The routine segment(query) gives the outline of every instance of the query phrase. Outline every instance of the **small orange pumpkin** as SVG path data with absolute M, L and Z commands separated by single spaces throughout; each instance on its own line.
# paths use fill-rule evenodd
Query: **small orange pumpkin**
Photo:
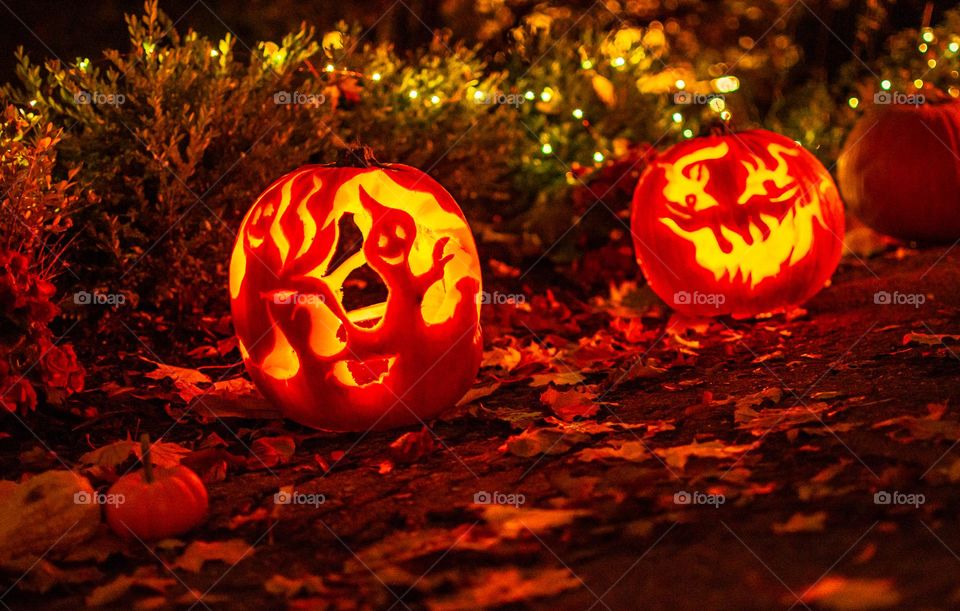
M 688 140 L 671 147 L 648 166 L 638 181 L 632 204 L 632 231 L 638 261 L 651 288 L 674 309 L 690 315 L 711 316 L 726 314 L 741 317 L 783 310 L 801 304 L 822 288 L 839 263 L 844 232 L 843 206 L 829 173 L 816 158 L 794 141 L 763 129 L 736 133 L 724 132 Z
M 114 532 L 124 538 L 137 538 L 147 541 L 169 538 L 184 534 L 202 522 L 206 515 L 208 507 L 208 495 L 204 484 L 197 474 L 185 466 L 181 465 L 160 469 L 155 469 L 150 458 L 149 440 L 145 435 L 141 440 L 143 469 L 123 476 L 107 490 L 112 502 L 106 505 L 105 513 L 108 524 Z
M 429 176 L 409 166 L 377 163 L 368 158 L 359 167 L 314 165 L 301 168 L 279 179 L 258 198 L 241 225 L 230 264 L 230 288 L 233 320 L 246 368 L 257 387 L 291 419 L 316 428 L 341 431 L 377 429 L 413 424 L 433 417 L 456 403 L 474 382 L 483 350 L 479 323 L 481 280 L 479 261 L 470 228 L 453 198 Z M 356 287 L 381 285 L 386 294 L 371 300 Z
M 960 101 L 928 101 L 922 104 L 895 104 L 874 105 L 862 116 L 848 136 L 837 166 L 838 183 L 844 199 L 854 213 L 874 230 L 901 239 L 928 242 L 952 242 L 960 237 Z

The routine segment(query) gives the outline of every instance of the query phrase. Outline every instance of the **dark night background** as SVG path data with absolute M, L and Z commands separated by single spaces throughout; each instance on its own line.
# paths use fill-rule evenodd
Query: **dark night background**
M 391 40 L 401 48 L 419 45 L 429 41 L 431 29 L 449 29 L 457 36 L 474 41 L 482 20 L 472 9 L 474 2 L 466 0 L 444 0 L 438 1 L 408 0 L 403 4 L 390 0 L 360 0 L 348 2 L 305 0 L 251 0 L 242 2 L 225 0 L 166 0 L 160 5 L 182 31 L 189 27 L 211 37 L 219 37 L 228 28 L 249 45 L 258 40 L 276 40 L 285 33 L 294 30 L 303 20 L 321 29 L 341 19 L 373 29 L 369 37 L 376 41 Z M 87 2 L 40 0 L 3 0 L 0 12 L 0 80 L 13 78 L 13 52 L 21 45 L 35 58 L 54 55 L 69 61 L 78 56 L 96 59 L 103 48 L 124 48 L 128 38 L 122 21 L 124 13 L 138 13 L 143 5 L 135 1 L 99 0 Z M 873 1 L 811 1 L 803 3 L 818 14 L 819 20 L 797 3 L 791 10 L 803 13 L 796 36 L 808 51 L 804 67 L 810 71 L 835 69 L 849 54 L 844 45 L 825 28 L 820 20 L 836 33 L 853 31 L 855 16 Z M 932 22 L 936 22 L 953 3 L 918 0 L 902 0 L 889 7 L 888 32 L 920 25 L 918 18 L 928 4 L 932 6 Z M 546 3 L 517 1 L 505 3 L 517 18 Z M 566 6 L 588 8 L 595 2 L 562 2 Z M 682 10 L 686 2 L 673 2 Z

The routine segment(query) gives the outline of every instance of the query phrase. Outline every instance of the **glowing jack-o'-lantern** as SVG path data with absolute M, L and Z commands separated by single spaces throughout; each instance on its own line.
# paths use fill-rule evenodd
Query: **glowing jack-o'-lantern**
M 425 173 L 407 166 L 372 164 L 361 167 L 307 165 L 279 179 L 260 196 L 246 216 L 239 231 L 230 266 L 230 288 L 233 319 L 246 369 L 259 389 L 291 419 L 318 428 L 341 431 L 379 429 L 410 424 L 433 417 L 456 402 L 473 383 L 483 351 L 479 323 L 481 274 L 473 236 L 455 200 Z
M 804 302 L 823 287 L 836 267 L 840 256 L 844 226 L 842 203 L 829 173 L 810 153 L 788 138 L 761 129 L 736 133 L 719 133 L 683 142 L 669 149 L 646 169 L 639 180 L 632 204 L 632 231 L 638 260 L 651 288 L 670 305 L 684 314 L 707 316 L 730 314 L 741 317 L 782 310 Z

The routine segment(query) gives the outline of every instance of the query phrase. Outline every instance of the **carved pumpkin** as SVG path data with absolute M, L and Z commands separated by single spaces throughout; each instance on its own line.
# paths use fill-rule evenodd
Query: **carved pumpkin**
M 231 261 L 230 280 L 233 319 L 245 365 L 256 386 L 290 418 L 317 428 L 342 431 L 380 429 L 411 424 L 433 417 L 460 399 L 475 379 L 483 350 L 479 323 L 481 274 L 473 236 L 458 205 L 442 187 L 423 172 L 405 165 L 376 165 L 364 167 L 305 166 L 279 179 L 260 196 L 242 222 Z M 356 287 L 379 285 L 385 294 L 373 297 Z
M 876 231 L 902 239 L 935 242 L 953 241 L 960 237 L 960 114 L 960 101 L 917 105 L 895 104 L 874 106 L 864 114 L 847 137 L 845 147 L 838 161 L 838 182 L 845 201 L 859 218 Z
M 685 314 L 707 316 L 726 314 L 743 317 L 786 309 L 804 302 L 823 287 L 838 264 L 844 231 L 843 207 L 830 174 L 811 154 L 790 139 L 768 131 L 756 130 L 711 135 L 679 143 L 652 162 L 640 177 L 632 204 L 632 230 L 638 261 L 651 288 L 672 307 Z

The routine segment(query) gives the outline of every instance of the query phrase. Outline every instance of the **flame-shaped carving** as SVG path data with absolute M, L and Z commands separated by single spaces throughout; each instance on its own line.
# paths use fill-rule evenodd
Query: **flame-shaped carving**
M 294 172 L 275 183 L 257 200 L 240 229 L 231 265 L 230 284 L 235 323 L 248 369 L 256 384 L 292 418 L 320 428 L 351 430 L 389 427 L 429 418 L 458 400 L 474 380 L 480 357 L 479 311 L 480 273 L 473 239 L 460 210 L 450 196 L 428 176 L 402 165 L 383 168 L 339 168 L 312 166 Z M 386 299 L 349 309 L 344 306 L 344 286 L 350 275 L 363 267 L 380 277 L 388 292 Z M 362 236 L 360 248 L 342 243 L 341 220 L 351 219 Z
M 671 305 L 692 313 L 750 315 L 798 304 L 816 292 L 830 276 L 838 261 L 843 230 L 842 206 L 830 176 L 815 158 L 794 142 L 770 132 L 754 131 L 692 140 L 672 148 L 643 174 L 636 190 L 633 212 L 633 231 L 639 259 L 652 287 Z M 704 296 L 701 304 L 693 303 L 697 294 Z M 689 303 L 677 295 L 690 296 Z

